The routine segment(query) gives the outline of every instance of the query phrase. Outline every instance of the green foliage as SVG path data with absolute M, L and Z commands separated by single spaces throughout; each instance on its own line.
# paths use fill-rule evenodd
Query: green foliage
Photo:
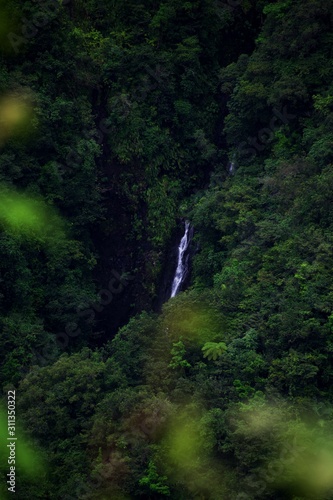
M 213 360 L 216 361 L 227 349 L 227 345 L 223 342 L 207 342 L 202 348 L 203 356 L 209 360 Z
M 181 340 L 177 341 L 179 342 L 173 343 L 173 347 L 171 350 L 172 359 L 169 365 L 170 368 L 176 368 L 180 367 L 185 368 L 190 368 L 191 366 L 189 362 L 184 359 L 183 358 L 186 353 L 186 349 L 184 344 Z
M 140 479 L 139 483 L 141 486 L 145 486 L 148 490 L 148 492 L 156 493 L 164 497 L 166 496 L 170 496 L 170 490 L 167 484 L 167 478 L 158 474 L 156 466 L 153 461 L 150 461 L 147 468 L 146 475 Z
M 333 487 L 332 418 L 333 287 L 332 60 L 332 0 L 185 1 L 65 2 L 47 6 L 29 0 L 3 2 L 0 8 L 0 148 L 0 348 L 3 356 L 0 378 L 4 391 L 13 384 L 17 387 L 18 414 L 26 430 L 22 433 L 20 495 L 24 498 L 143 498 L 222 498 L 327 500 Z M 167 302 L 159 315 L 149 312 L 164 280 L 163 273 L 178 217 L 185 217 L 193 223 L 195 244 L 190 289 Z M 111 268 L 138 277 L 130 287 L 104 301 Z M 56 339 L 59 332 L 71 332 L 74 325 L 81 333 L 69 338 L 68 352 L 62 353 Z M 24 471 L 39 471 L 37 462 L 46 464 L 34 482 Z M 22 35 L 15 49 L 6 34 Z M 234 162 L 233 176 L 228 174 L 228 159 Z M 33 462 L 30 447 L 41 459 Z
M 23 194 L 15 193 L 4 186 L 0 186 L 1 194 L 0 217 L 1 224 L 7 233 L 23 237 L 36 239 L 41 244 L 46 244 L 51 243 L 61 245 L 65 236 L 63 228 L 63 223 L 59 217 L 47 204 L 42 201 L 27 197 Z
M 288 0 L 288 1 L 276 3 L 271 3 L 267 5 L 263 8 L 263 13 L 267 15 L 272 15 L 278 19 L 279 20 L 283 19 L 283 18 L 290 7 L 291 7 L 292 3 L 290 0 Z

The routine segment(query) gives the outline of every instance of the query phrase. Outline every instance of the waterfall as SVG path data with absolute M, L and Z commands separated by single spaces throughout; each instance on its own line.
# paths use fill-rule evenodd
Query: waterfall
M 235 163 L 233 162 L 232 161 L 229 165 L 228 172 L 229 170 L 229 174 L 233 175 L 235 172 Z
M 180 242 L 178 249 L 178 259 L 177 266 L 174 277 L 172 285 L 171 294 L 171 298 L 176 296 L 179 291 L 181 286 L 185 279 L 188 273 L 188 265 L 189 255 L 187 251 L 190 242 L 192 237 L 193 229 L 187 220 L 185 223 L 185 232 Z
M 236 171 L 236 154 L 234 153 L 230 162 L 229 163 L 228 167 L 228 171 L 230 175 L 234 175 Z

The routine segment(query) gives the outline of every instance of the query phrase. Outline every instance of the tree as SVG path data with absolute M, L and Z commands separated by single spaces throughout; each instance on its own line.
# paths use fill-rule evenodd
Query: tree
M 219 357 L 221 357 L 226 350 L 227 350 L 227 345 L 223 342 L 208 342 L 202 347 L 202 351 L 205 358 L 216 361 Z

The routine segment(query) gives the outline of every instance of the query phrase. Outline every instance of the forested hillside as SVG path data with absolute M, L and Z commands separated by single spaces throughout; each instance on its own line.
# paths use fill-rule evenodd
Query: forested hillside
M 0 4 L 0 375 L 3 396 L 0 423 L 3 439 L 0 450 L 0 498 L 10 498 L 9 484 L 7 392 L 16 390 L 16 494 L 18 499 L 81 500 L 170 499 L 245 500 L 333 500 L 333 0 L 103 0 L 3 0 Z M 190 287 L 161 306 L 162 288 L 177 263 L 172 261 L 184 220 L 190 221 L 194 231 Z

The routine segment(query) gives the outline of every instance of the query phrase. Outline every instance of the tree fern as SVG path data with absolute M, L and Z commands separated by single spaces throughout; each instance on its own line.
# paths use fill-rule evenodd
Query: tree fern
M 217 360 L 227 349 L 227 345 L 223 342 L 207 342 L 202 348 L 203 353 L 204 357 L 208 359 L 209 360 Z

